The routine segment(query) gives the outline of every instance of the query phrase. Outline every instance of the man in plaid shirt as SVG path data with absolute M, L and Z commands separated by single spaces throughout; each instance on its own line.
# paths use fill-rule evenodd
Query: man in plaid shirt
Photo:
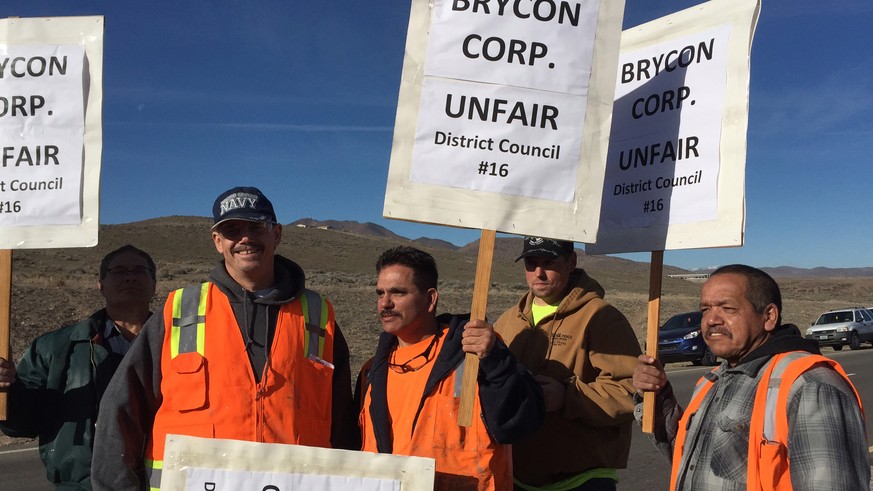
M 755 404 L 758 387 L 774 357 L 783 353 L 801 352 L 794 357 L 821 355 L 817 343 L 802 338 L 796 325 L 781 325 L 781 294 L 775 281 L 763 271 L 744 265 L 731 265 L 716 269 L 702 288 L 700 306 L 703 315 L 702 334 L 711 351 L 726 361 L 698 382 L 699 396 L 692 398 L 688 416 L 679 406 L 661 364 L 651 356 L 641 355 L 632 381 L 637 390 L 636 419 L 642 418 L 642 392 L 656 391 L 655 429 L 652 438 L 659 450 L 673 462 L 671 490 L 729 490 L 768 489 L 767 482 L 782 479 L 783 489 L 869 489 L 870 469 L 863 414 L 854 388 L 842 374 L 838 364 L 821 357 L 791 385 L 785 413 L 774 411 L 776 424 L 787 417 L 787 436 L 781 446 L 788 469 L 784 474 L 764 459 L 756 458 L 758 441 L 767 440 L 759 448 L 777 444 L 780 440 L 753 435 L 750 448 L 750 426 L 755 426 L 754 414 L 764 420 L 765 409 Z

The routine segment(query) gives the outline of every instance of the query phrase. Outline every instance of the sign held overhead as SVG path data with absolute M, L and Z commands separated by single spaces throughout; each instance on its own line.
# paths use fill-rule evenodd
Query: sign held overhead
M 0 161 L 0 249 L 48 248 L 94 246 L 97 242 L 99 195 L 99 178 L 102 149 L 102 88 L 103 16 L 89 17 L 19 18 L 0 19 Z
M 595 237 L 597 227 L 619 41 L 624 2 L 589 0 L 484 1 L 476 0 L 413 0 L 400 90 L 388 182 L 383 213 L 388 218 L 581 241 Z

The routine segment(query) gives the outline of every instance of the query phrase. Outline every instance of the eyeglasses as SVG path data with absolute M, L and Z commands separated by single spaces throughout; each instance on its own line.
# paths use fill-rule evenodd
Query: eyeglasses
M 398 364 L 389 362 L 387 366 L 395 372 L 400 374 L 417 371 L 425 366 L 430 360 L 430 355 L 440 336 L 440 333 L 436 333 L 427 347 L 423 352 L 415 356 L 404 363 Z
M 115 266 L 117 267 L 107 268 L 107 275 L 121 277 L 130 275 L 138 277 L 150 276 L 154 271 L 150 268 L 143 266 L 139 266 L 131 268 L 127 268 L 122 266 Z
M 229 240 L 234 241 L 239 240 L 247 236 L 249 237 L 263 234 L 272 229 L 272 223 L 268 222 L 253 222 L 240 221 L 224 224 L 218 227 L 217 232 L 223 237 Z

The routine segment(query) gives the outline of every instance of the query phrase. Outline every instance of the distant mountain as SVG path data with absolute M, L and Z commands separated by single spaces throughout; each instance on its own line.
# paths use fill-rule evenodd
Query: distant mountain
M 437 239 L 424 237 L 421 237 L 414 240 L 413 242 L 424 246 L 442 249 L 453 250 L 457 250 L 461 248 L 452 243 L 441 239 Z
M 776 279 L 804 279 L 827 278 L 869 278 L 873 277 L 873 267 L 849 268 L 829 268 L 825 267 L 807 268 L 800 268 L 788 266 L 781 266 L 777 267 L 759 267 L 764 271 Z M 693 273 L 710 273 L 718 267 L 694 269 Z
M 368 237 L 375 237 L 411 241 L 422 246 L 473 254 L 477 254 L 479 241 L 477 240 L 460 247 L 441 239 L 422 237 L 413 240 L 399 235 L 384 227 L 370 222 L 362 223 L 354 221 L 322 220 L 303 218 L 288 225 L 340 231 Z M 810 269 L 782 266 L 780 267 L 765 267 L 761 268 L 775 278 L 873 278 L 873 267 L 855 268 L 831 268 L 819 267 Z M 577 249 L 578 259 L 588 267 L 605 262 L 604 267 L 629 272 L 639 267 L 637 262 L 611 256 L 588 256 L 583 249 Z M 494 257 L 516 259 L 522 248 L 522 237 L 499 237 L 495 239 Z M 664 274 L 675 274 L 689 272 L 681 268 L 665 265 Z M 692 271 L 698 273 L 708 273 L 716 268 L 703 268 Z
M 873 267 L 851 268 L 833 268 L 819 267 L 808 269 L 785 266 L 779 267 L 761 268 L 775 278 L 862 278 L 873 277 Z
M 522 238 L 510 237 L 499 237 L 495 239 L 494 252 L 494 257 L 509 258 L 513 260 L 519 255 L 523 247 Z M 476 240 L 460 248 L 460 251 L 474 254 L 478 254 L 479 244 L 479 240 Z
M 356 221 L 318 220 L 310 218 L 301 218 L 288 225 L 309 228 L 317 228 L 342 231 L 367 236 L 400 239 L 407 239 L 398 235 L 384 227 L 371 222 L 361 223 Z
M 376 237 L 406 240 L 412 240 L 396 234 L 385 227 L 370 222 L 362 223 L 356 221 L 318 220 L 310 218 L 301 218 L 288 225 L 291 226 L 341 231 L 369 237 Z M 445 240 L 425 237 L 421 237 L 411 241 L 423 246 L 449 250 L 458 250 L 459 247 Z

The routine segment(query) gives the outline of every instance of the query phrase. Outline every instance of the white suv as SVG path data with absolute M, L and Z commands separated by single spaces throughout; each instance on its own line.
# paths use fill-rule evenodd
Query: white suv
M 836 350 L 841 350 L 844 345 L 849 345 L 852 350 L 860 349 L 861 342 L 869 342 L 873 345 L 873 313 L 864 308 L 858 307 L 847 308 L 831 310 L 824 313 L 806 330 L 806 338 L 816 340 L 822 346 L 831 346 Z

